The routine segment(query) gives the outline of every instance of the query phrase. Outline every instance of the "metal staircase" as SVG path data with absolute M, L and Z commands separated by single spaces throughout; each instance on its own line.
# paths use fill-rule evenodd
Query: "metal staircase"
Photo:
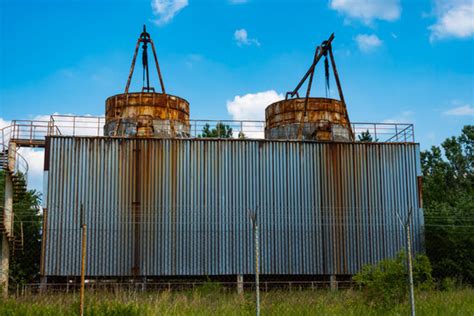
M 22 250 L 23 238 L 21 231 L 15 233 L 14 226 L 14 205 L 19 202 L 25 195 L 27 191 L 27 179 L 28 165 L 22 156 L 15 151 L 13 154 L 9 154 L 8 148 L 2 144 L 0 147 L 0 170 L 2 170 L 3 183 L 4 187 L 2 189 L 3 194 L 0 198 L 1 203 L 0 208 L 1 212 L 0 221 L 0 234 L 4 234 L 10 244 L 10 246 L 13 251 Z M 7 193 L 11 195 L 11 201 L 7 202 L 8 198 L 6 193 L 8 186 L 12 189 Z M 22 224 L 23 223 L 19 223 L 21 228 Z M 6 204 L 10 203 L 10 207 Z
M 44 135 L 38 135 L 37 130 L 40 125 L 36 123 L 23 121 L 13 121 L 11 125 L 0 129 L 0 168 L 3 186 L 0 190 L 2 193 L 0 197 L 0 239 L 5 237 L 8 242 L 11 252 L 21 251 L 23 246 L 22 225 L 19 221 L 15 226 L 15 205 L 20 202 L 27 192 L 28 163 L 25 159 L 19 152 L 19 147 L 39 147 L 44 146 L 45 139 Z

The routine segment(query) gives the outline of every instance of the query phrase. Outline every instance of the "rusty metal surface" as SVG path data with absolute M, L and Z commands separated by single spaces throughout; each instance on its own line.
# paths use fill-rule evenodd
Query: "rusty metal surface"
M 229 275 L 253 273 L 252 227 L 248 214 L 249 209 L 256 210 L 261 232 L 261 273 L 303 275 L 354 274 L 365 264 L 395 255 L 404 246 L 404 236 L 394 210 L 406 216 L 410 207 L 414 207 L 413 232 L 414 248 L 417 253 L 422 250 L 423 214 L 419 207 L 418 180 L 420 173 L 418 144 L 352 143 L 249 140 L 185 139 L 142 139 L 90 137 L 50 137 L 47 183 L 43 273 L 47 276 L 78 276 L 80 269 L 80 227 L 79 208 L 83 202 L 88 231 L 87 276 Z
M 266 121 L 265 134 L 267 139 L 298 139 L 299 128 L 304 122 L 303 139 L 318 140 L 337 140 L 341 141 L 346 140 L 350 140 L 351 132 L 350 122 L 347 116 L 344 103 L 338 100 L 326 98 L 295 98 L 276 102 L 268 106 L 265 111 Z M 338 127 L 338 133 L 334 133 L 334 126 Z M 306 108 L 306 117 L 304 117 L 305 113 Z
M 155 93 L 129 93 L 127 94 L 120 94 L 110 97 L 106 101 L 106 112 L 105 135 L 112 136 L 162 136 L 160 137 L 172 136 L 173 132 L 177 136 L 184 136 L 189 135 L 190 124 L 189 123 L 189 103 L 185 100 L 179 97 L 167 94 Z

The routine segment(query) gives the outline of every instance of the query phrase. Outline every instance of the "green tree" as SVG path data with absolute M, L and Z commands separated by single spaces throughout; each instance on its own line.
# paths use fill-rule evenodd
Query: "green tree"
M 238 135 L 238 138 L 241 139 L 247 139 L 246 135 L 245 135 L 241 130 Z
M 11 247 L 9 271 L 10 285 L 31 283 L 39 281 L 41 249 L 41 242 L 42 216 L 40 210 L 40 194 L 36 191 L 23 189 L 19 185 L 16 189 L 13 207 L 15 244 Z M 2 206 L 4 202 L 5 172 L 0 169 L 0 202 Z M 20 178 L 20 181 L 24 181 L 26 186 L 26 180 Z
M 23 196 L 13 205 L 14 213 L 14 227 L 17 243 L 16 247 L 11 255 L 10 270 L 10 281 L 12 285 L 17 284 L 23 284 L 39 282 L 41 247 L 41 243 L 42 215 L 40 211 L 40 194 L 34 190 L 30 190 L 25 192 Z
M 229 127 L 229 126 L 222 123 L 217 123 L 215 128 L 210 129 L 212 128 L 210 126 L 207 122 L 202 129 L 202 133 L 198 135 L 198 137 L 207 138 L 232 138 L 233 132 L 232 128 Z
M 474 186 L 474 161 L 473 156 L 474 134 L 474 125 L 469 125 L 464 127 L 460 136 L 447 138 L 439 147 L 434 145 L 431 149 L 421 153 L 421 157 L 423 176 L 423 193 L 425 220 L 426 227 L 425 232 L 426 251 L 433 266 L 433 276 L 441 280 L 446 277 L 455 278 L 463 282 L 474 283 Z
M 365 130 L 367 131 L 362 131 L 360 135 L 358 135 L 358 141 L 363 142 L 373 142 L 373 139 L 371 134 L 370 134 L 369 130 Z

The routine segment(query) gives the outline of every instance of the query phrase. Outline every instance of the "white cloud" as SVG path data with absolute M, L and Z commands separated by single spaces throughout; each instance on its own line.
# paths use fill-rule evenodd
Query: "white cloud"
M 227 101 L 227 108 L 228 112 L 234 120 L 264 120 L 265 115 L 264 114 L 265 108 L 269 105 L 275 102 L 283 99 L 283 95 L 278 93 L 274 90 L 268 90 L 268 91 L 253 93 L 246 94 L 242 96 L 235 96 L 232 101 Z
M 253 44 L 257 46 L 260 46 L 260 44 L 258 40 L 256 39 L 248 38 L 248 34 L 246 30 L 247 29 L 239 29 L 234 32 L 234 38 L 237 44 L 237 45 L 241 46 L 242 45 L 251 45 Z
M 460 106 L 449 110 L 444 112 L 444 114 L 454 116 L 474 116 L 474 108 L 469 105 L 463 105 L 465 106 Z
M 364 34 L 360 34 L 355 37 L 355 40 L 360 50 L 364 52 L 368 52 L 372 51 L 378 47 L 382 45 L 383 42 L 376 35 L 372 34 L 373 35 Z
M 456 38 L 466 38 L 474 35 L 474 3 L 470 0 L 437 0 L 435 7 L 435 14 L 437 18 L 437 22 L 429 27 L 431 32 L 430 37 L 430 41 L 453 37 Z
M 152 0 L 151 3 L 153 14 L 158 18 L 153 21 L 158 25 L 163 25 L 169 23 L 173 19 L 176 14 L 187 6 L 188 6 L 188 0 Z
M 43 183 L 44 161 L 44 150 L 40 149 L 26 148 L 20 148 L 18 151 L 21 156 L 25 159 L 28 165 L 28 188 L 38 190 L 36 191 L 43 192 Z
M 242 96 L 235 96 L 233 100 L 227 102 L 227 109 L 233 120 L 246 120 L 263 121 L 265 118 L 265 108 L 269 105 L 283 99 L 283 95 L 278 93 L 274 90 L 268 90 L 268 91 L 246 94 Z M 253 138 L 264 138 L 263 128 L 264 128 L 263 123 L 259 123 L 243 122 L 243 129 L 246 137 Z
M 330 0 L 330 8 L 331 8 L 348 17 L 348 18 L 360 20 L 366 24 L 370 24 L 376 19 L 388 21 L 396 21 L 400 16 L 401 12 L 401 8 L 399 0 Z
M 2 118 L 0 118 L 0 129 L 1 129 L 10 125 L 12 123 L 9 121 L 7 121 Z

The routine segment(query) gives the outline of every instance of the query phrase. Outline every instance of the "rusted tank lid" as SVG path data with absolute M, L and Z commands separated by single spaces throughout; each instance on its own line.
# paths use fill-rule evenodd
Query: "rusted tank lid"
M 350 122 L 332 50 L 332 42 L 334 38 L 334 33 L 329 38 L 323 42 L 316 48 L 313 61 L 311 65 L 306 73 L 293 91 L 287 92 L 285 100 L 274 103 L 270 105 L 266 108 L 266 137 L 271 138 L 276 138 L 295 137 L 295 127 L 297 131 L 296 139 L 308 139 L 335 140 L 334 135 L 326 133 L 328 129 L 332 130 L 332 125 L 346 130 L 347 140 L 352 140 L 353 136 L 350 126 Z M 330 76 L 329 69 L 329 59 L 338 90 L 339 96 L 339 100 L 328 98 L 315 98 L 310 96 L 315 70 L 318 63 L 324 57 L 324 64 L 326 83 L 326 91 L 329 91 L 329 80 Z M 308 81 L 306 93 L 304 97 L 300 97 L 299 90 L 306 81 Z M 309 131 L 307 129 L 307 123 L 313 124 Z
M 276 102 L 268 106 L 265 111 L 266 121 L 265 132 L 266 138 L 273 139 L 291 139 L 312 140 L 335 141 L 350 141 L 350 124 L 347 117 L 344 104 L 339 100 L 327 98 L 295 98 Z

